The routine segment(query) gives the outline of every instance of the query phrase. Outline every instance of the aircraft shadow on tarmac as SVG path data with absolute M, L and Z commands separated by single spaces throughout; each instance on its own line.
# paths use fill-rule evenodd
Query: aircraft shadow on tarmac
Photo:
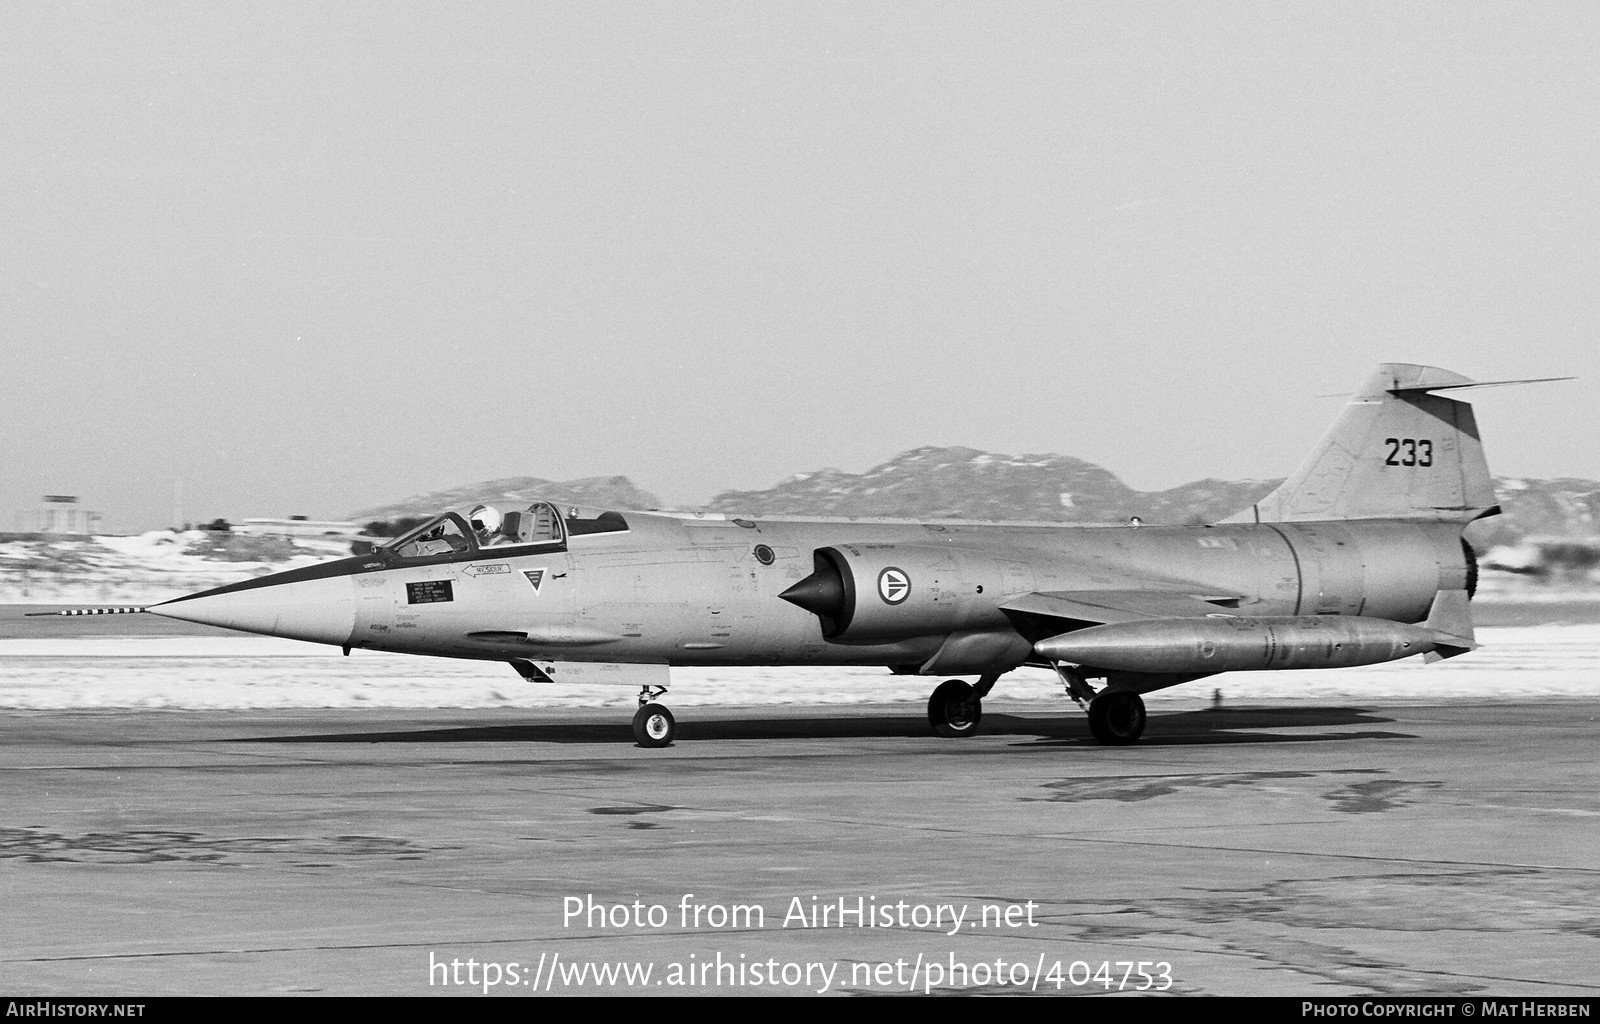
M 1346 707 L 1304 707 L 1291 709 L 1201 710 L 1153 716 L 1139 746 L 1325 742 L 1329 741 L 1414 738 L 1412 734 L 1370 729 L 1351 731 L 1346 727 L 1379 725 L 1394 721 L 1366 709 Z M 628 721 L 612 723 L 487 724 L 441 728 L 421 728 L 236 738 L 228 742 L 310 743 L 580 743 L 634 744 Z M 737 740 L 932 738 L 925 717 L 910 715 L 892 716 L 708 719 L 679 721 L 676 743 Z M 1039 746 L 1097 746 L 1082 715 L 1040 718 L 991 713 L 983 717 L 980 736 L 1026 739 Z

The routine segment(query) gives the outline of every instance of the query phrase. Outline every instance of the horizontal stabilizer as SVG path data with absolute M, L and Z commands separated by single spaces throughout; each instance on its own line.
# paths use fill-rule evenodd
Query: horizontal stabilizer
M 1560 377 L 1515 379 L 1492 381 L 1473 381 L 1463 378 L 1460 382 L 1438 383 L 1417 383 L 1402 385 L 1397 383 L 1395 387 L 1389 389 L 1391 393 L 1417 392 L 1421 393 L 1448 390 L 1458 390 L 1565 381 L 1574 380 L 1574 376 Z

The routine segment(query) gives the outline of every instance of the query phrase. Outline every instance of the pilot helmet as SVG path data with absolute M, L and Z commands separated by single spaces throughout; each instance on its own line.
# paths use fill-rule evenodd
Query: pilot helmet
M 478 505 L 473 508 L 468 517 L 472 529 L 480 535 L 491 535 L 499 529 L 503 518 L 499 510 L 489 505 Z

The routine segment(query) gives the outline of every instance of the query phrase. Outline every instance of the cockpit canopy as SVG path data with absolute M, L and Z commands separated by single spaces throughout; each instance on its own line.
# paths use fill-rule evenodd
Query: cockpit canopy
M 473 555 L 488 549 L 533 547 L 537 550 L 565 550 L 569 537 L 628 531 L 628 524 L 619 512 L 570 505 L 564 510 L 549 502 L 536 501 L 523 508 L 504 509 L 499 505 L 481 502 L 464 504 L 451 509 L 385 545 L 380 549 L 403 560 L 410 560 L 462 554 Z

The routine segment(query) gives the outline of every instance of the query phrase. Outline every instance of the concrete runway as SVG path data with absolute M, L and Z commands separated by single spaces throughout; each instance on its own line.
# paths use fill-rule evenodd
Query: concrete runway
M 1153 715 L 1143 743 L 1115 750 L 1091 743 L 1081 712 L 1062 717 L 1000 702 L 986 708 L 982 736 L 941 741 L 906 707 L 684 709 L 676 746 L 653 752 L 633 747 L 626 716 L 614 710 L 190 712 L 7 712 L 1 719 L 0 976 L 13 994 L 479 994 L 493 975 L 496 993 L 1098 992 L 1145 986 L 1190 994 L 1600 994 L 1600 843 L 1600 726 L 1590 703 L 1236 709 Z M 648 979 L 596 981 L 590 962 L 653 971 Z

